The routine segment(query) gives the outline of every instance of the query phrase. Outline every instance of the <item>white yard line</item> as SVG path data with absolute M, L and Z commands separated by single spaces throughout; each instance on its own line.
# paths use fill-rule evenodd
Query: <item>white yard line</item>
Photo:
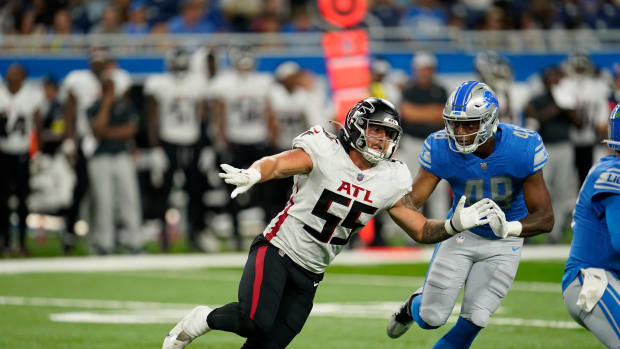
M 0 296 L 0 305 L 73 308 L 106 310 L 102 312 L 87 311 L 56 313 L 50 314 L 50 319 L 57 322 L 84 323 L 116 323 L 134 324 L 157 323 L 174 323 L 191 309 L 195 305 L 175 303 L 149 302 L 109 300 L 77 299 L 32 297 L 20 297 Z M 372 302 L 368 303 L 316 303 L 310 316 L 374 319 L 387 319 L 393 310 L 400 306 L 399 302 Z M 570 329 L 579 328 L 579 325 L 571 321 L 562 321 L 505 317 L 494 316 L 491 320 L 491 325 L 555 328 Z M 458 318 L 458 314 L 453 314 L 447 322 L 455 323 Z M 458 303 L 454 308 L 459 309 Z
M 62 272 L 89 272 L 139 270 L 163 270 L 212 267 L 242 267 L 247 259 L 247 253 L 223 253 L 221 254 L 148 255 L 132 256 L 104 256 L 41 258 L 11 259 L 0 261 L 0 274 Z M 432 254 L 433 248 L 387 248 L 376 250 L 345 250 L 334 260 L 334 265 L 370 265 L 396 263 L 428 262 Z M 522 252 L 522 260 L 567 260 L 569 246 L 537 246 L 525 245 Z

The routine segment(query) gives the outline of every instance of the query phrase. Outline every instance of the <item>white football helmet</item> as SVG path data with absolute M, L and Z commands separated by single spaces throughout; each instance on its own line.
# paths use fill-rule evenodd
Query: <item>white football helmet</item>
M 453 91 L 448 99 L 444 108 L 443 115 L 446 131 L 450 139 L 449 143 L 451 150 L 462 153 L 473 153 L 480 145 L 484 143 L 495 134 L 499 123 L 498 114 L 499 107 L 497 99 L 492 89 L 486 84 L 476 81 L 469 81 L 460 85 L 457 89 Z M 456 129 L 461 126 L 459 123 L 466 123 L 470 125 L 474 122 L 479 124 L 477 132 L 466 134 L 457 134 Z M 475 135 L 474 141 L 468 144 L 467 139 Z

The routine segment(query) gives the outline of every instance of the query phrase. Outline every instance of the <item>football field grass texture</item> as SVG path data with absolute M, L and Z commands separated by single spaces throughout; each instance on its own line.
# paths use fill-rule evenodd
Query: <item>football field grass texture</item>
M 222 305 L 235 300 L 241 268 L 196 269 L 77 273 L 46 273 L 0 274 L 0 349 L 47 348 L 51 349 L 118 348 L 160 348 L 165 333 L 196 304 Z M 436 330 L 424 331 L 414 326 L 403 337 L 394 340 L 386 336 L 385 329 L 389 316 L 412 291 L 422 285 L 427 264 L 397 264 L 374 266 L 331 266 L 319 286 L 313 312 L 301 333 L 290 343 L 289 348 L 327 349 L 430 348 L 453 325 L 459 310 L 460 299 L 448 324 Z M 522 262 L 515 283 L 487 328 L 482 330 L 474 342 L 472 348 L 564 349 L 603 348 L 593 335 L 572 321 L 562 302 L 560 281 L 564 264 L 559 261 Z M 187 348 L 239 348 L 244 339 L 230 333 L 212 331 L 195 341 Z

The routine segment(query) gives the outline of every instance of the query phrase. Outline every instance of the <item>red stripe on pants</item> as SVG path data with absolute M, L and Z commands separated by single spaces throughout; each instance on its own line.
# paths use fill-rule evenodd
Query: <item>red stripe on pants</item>
M 260 295 L 260 290 L 263 278 L 264 261 L 266 252 L 267 246 L 262 246 L 258 248 L 255 263 L 255 275 L 253 287 L 252 300 L 250 319 L 253 319 L 257 308 Z

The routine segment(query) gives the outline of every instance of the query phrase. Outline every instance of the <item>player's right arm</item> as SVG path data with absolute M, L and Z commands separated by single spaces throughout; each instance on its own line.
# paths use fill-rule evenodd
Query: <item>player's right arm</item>
M 220 165 L 224 172 L 219 174 L 220 178 L 224 179 L 226 183 L 238 186 L 231 194 L 231 198 L 235 198 L 238 195 L 247 191 L 256 183 L 263 182 L 276 178 L 283 178 L 299 174 L 307 174 L 313 169 L 313 163 L 311 158 L 303 149 L 293 149 L 269 156 L 264 157 L 256 161 L 247 169 L 239 169 L 226 164 Z
M 276 178 L 283 178 L 292 176 L 298 174 L 307 174 L 313 169 L 313 163 L 311 158 L 303 149 L 293 149 L 269 156 L 264 157 L 254 162 L 250 167 L 258 170 L 261 174 L 261 178 L 258 182 L 264 182 Z

